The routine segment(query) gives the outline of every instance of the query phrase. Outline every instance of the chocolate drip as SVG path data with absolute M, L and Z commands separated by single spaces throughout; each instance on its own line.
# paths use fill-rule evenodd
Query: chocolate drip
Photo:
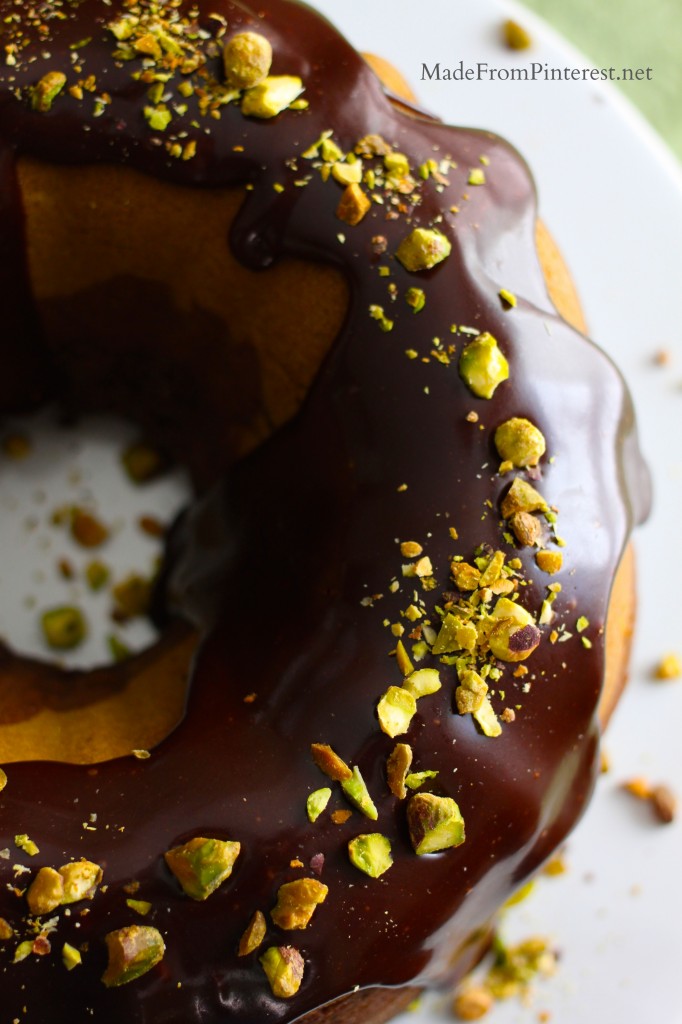
M 273 1021 L 290 1022 L 358 986 L 428 984 L 466 969 L 493 912 L 564 837 L 584 808 L 593 784 L 598 737 L 596 711 L 604 672 L 604 627 L 612 578 L 633 523 L 646 513 L 648 486 L 635 441 L 631 405 L 621 378 L 604 354 L 558 318 L 548 302 L 534 247 L 535 194 L 526 166 L 506 143 L 486 133 L 450 128 L 395 109 L 366 65 L 324 20 L 296 3 L 268 0 L 261 15 L 226 0 L 198 3 L 201 24 L 213 33 L 212 12 L 226 17 L 230 32 L 253 27 L 272 39 L 276 72 L 301 75 L 311 107 L 266 121 L 246 120 L 236 105 L 225 107 L 191 161 L 171 160 L 140 114 L 147 93 L 113 57 L 108 23 L 116 12 L 102 0 L 85 0 L 48 25 L 50 58 L 5 70 L 0 101 L 1 166 L 7 182 L 15 152 L 63 163 L 127 162 L 148 174 L 198 188 L 253 183 L 231 233 L 232 250 L 249 266 L 266 267 L 284 253 L 340 266 L 353 289 L 347 320 L 299 415 L 197 502 L 176 531 L 169 591 L 177 613 L 196 618 L 203 630 L 184 722 L 145 760 L 121 759 L 92 767 L 36 763 L 12 764 L 0 802 L 0 845 L 13 851 L 0 865 L 0 916 L 15 922 L 26 914 L 11 865 L 33 862 L 14 848 L 14 834 L 26 832 L 41 850 L 37 862 L 55 867 L 80 856 L 102 865 L 106 886 L 86 908 L 60 914 L 51 955 L 12 963 L 13 942 L 0 947 L 0 999 L 5 1017 L 48 1024 Z M 567 552 L 555 609 L 561 621 L 587 616 L 593 645 L 542 643 L 532 657 L 530 693 L 508 671 L 502 685 L 521 712 L 496 740 L 453 711 L 454 669 L 438 693 L 421 701 L 408 735 L 417 768 L 440 771 L 433 791 L 456 798 L 466 822 L 467 840 L 459 849 L 419 858 L 411 850 L 402 806 L 387 791 L 383 765 L 394 744 L 377 727 L 375 703 L 390 683 L 399 683 L 384 618 L 394 623 L 411 601 L 414 581 L 401 579 L 397 538 L 422 542 L 444 590 L 451 556 L 502 543 L 498 506 L 509 482 L 498 474 L 491 433 L 510 416 L 527 416 L 542 429 L 555 462 L 542 464 L 541 492 L 559 512 Z M 416 166 L 435 154 L 457 162 L 446 196 L 426 184 L 413 221 L 427 227 L 438 217 L 454 248 L 449 260 L 416 278 L 391 261 L 399 298 L 392 306 L 372 252 L 372 236 L 385 234 L 391 254 L 410 228 L 404 217 L 389 221 L 379 205 L 354 229 L 335 219 L 339 190 L 316 175 L 301 189 L 285 164 L 330 128 L 345 151 L 370 132 L 382 136 Z M 275 999 L 255 958 L 238 959 L 234 950 L 253 911 L 272 909 L 278 887 L 321 852 L 329 895 L 306 931 L 282 933 L 269 922 L 267 945 L 295 944 L 307 961 L 303 986 L 291 1001 Z M 434 337 L 447 338 L 452 323 L 492 332 L 510 362 L 510 379 L 488 403 L 472 397 L 452 365 L 407 359 L 407 347 L 428 357 Z M 310 742 L 326 742 L 361 770 L 380 812 L 376 826 L 357 814 L 340 827 L 325 814 L 312 826 L 305 815 L 305 796 L 325 782 L 310 758 Z M 160 928 L 168 949 L 161 964 L 139 980 L 114 990 L 103 987 L 104 934 L 135 922 L 123 887 L 132 880 L 153 909 L 144 923 Z M 185 897 L 163 863 L 164 851 L 197 835 L 239 840 L 243 847 L 231 879 L 203 904 Z M 66 98 L 41 115 L 15 96 L 49 70 L 71 71 L 71 45 L 89 36 L 84 67 L 105 82 L 111 101 L 99 119 Z M 346 844 L 355 834 L 377 830 L 391 837 L 395 864 L 379 881 L 366 878 L 347 861 Z M 16 188 L 3 203 L 0 277 L 10 282 L 24 265 Z M 529 580 L 522 603 L 536 611 L 547 585 L 526 550 L 517 551 Z M 450 214 L 481 154 L 488 156 L 487 182 Z M 64 942 L 87 947 L 82 967 L 67 973 L 58 952 Z M 416 317 L 401 298 L 408 287 L 423 283 L 429 301 Z M 395 328 L 384 334 L 367 312 L 376 303 L 385 306 Z M 518 308 L 506 312 L 497 295 L 502 287 L 519 296 Z M 47 46 L 37 36 L 22 56 L 38 55 Z M 480 427 L 465 418 L 472 408 L 480 414 Z M 3 18 L 17 8 L 3 0 Z M 386 595 L 367 607 L 363 597 Z M 22 298 L 18 317 L 32 307 Z

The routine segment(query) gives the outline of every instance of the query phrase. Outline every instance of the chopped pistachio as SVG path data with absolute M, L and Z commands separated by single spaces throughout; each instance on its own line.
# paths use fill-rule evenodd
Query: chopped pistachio
M 67 970 L 71 971 L 82 963 L 82 957 L 80 951 L 68 943 L 64 943 L 62 950 L 62 961 Z
M 338 781 L 342 782 L 352 778 L 353 773 L 349 766 L 335 753 L 328 744 L 313 743 L 311 746 L 311 751 L 313 759 L 318 768 L 333 781 Z
M 53 71 L 45 74 L 31 90 L 31 104 L 34 111 L 44 113 L 50 110 L 55 99 L 63 89 L 66 83 L 66 76 L 61 72 Z
M 501 289 L 498 294 L 506 308 L 513 308 L 517 306 L 517 298 L 515 294 L 506 289 Z
M 532 43 L 532 39 L 527 30 L 514 20 L 508 18 L 503 25 L 503 37 L 506 44 L 510 49 L 517 50 L 524 50 L 529 48 Z
M 502 514 L 504 519 L 509 519 L 518 512 L 548 511 L 548 506 L 545 500 L 537 490 L 520 477 L 516 477 L 513 482 L 501 505 Z
M 509 378 L 509 364 L 499 348 L 496 339 L 486 331 L 465 347 L 459 360 L 459 371 L 461 376 L 474 395 L 481 398 L 490 399 L 498 386 Z
M 352 804 L 366 816 L 372 820 L 378 819 L 378 813 L 375 805 L 372 799 L 359 769 L 355 766 L 352 772 L 352 777 L 341 782 L 342 788 L 345 794 Z
M 563 564 L 563 556 L 561 552 L 552 551 L 543 549 L 537 552 L 535 558 L 537 564 L 541 571 L 545 572 L 552 575 L 560 571 Z
M 682 662 L 678 655 L 674 653 L 669 653 L 662 658 L 655 670 L 655 678 L 659 680 L 672 680 L 682 677 Z M 0 790 L 2 787 L 2 782 L 0 777 Z
M 304 89 L 301 79 L 296 76 L 281 75 L 267 77 L 256 86 L 247 90 L 243 97 L 241 106 L 242 112 L 245 116 L 253 116 L 258 118 L 267 119 L 274 117 L 283 111 L 300 96 Z
M 515 512 L 510 519 L 510 526 L 518 542 L 523 546 L 533 546 L 540 540 L 542 529 L 539 520 L 529 512 Z
M 59 872 L 50 867 L 42 867 L 32 882 L 26 894 L 26 898 L 31 914 L 35 916 L 41 916 L 51 912 L 61 905 L 64 893 L 64 879 Z
M 480 583 L 481 573 L 478 568 L 462 561 L 453 561 L 451 565 L 451 573 L 456 586 L 463 591 L 471 591 L 476 589 Z
M 418 789 L 427 781 L 434 778 L 439 774 L 437 770 L 423 770 L 423 771 L 412 773 L 407 776 L 405 780 L 405 785 L 410 789 L 414 790 Z
M 378 703 L 377 711 L 380 727 L 388 736 L 393 737 L 407 732 L 412 718 L 416 712 L 416 701 L 414 696 L 406 689 L 394 686 L 390 686 Z
M 414 671 L 414 667 L 401 640 L 399 640 L 396 649 L 396 660 L 401 671 L 404 676 L 409 676 Z
M 59 873 L 63 879 L 63 894 L 61 902 L 66 905 L 83 899 L 92 899 L 101 880 L 103 874 L 101 866 L 87 860 L 80 860 L 66 864 L 59 869 Z
M 149 444 L 140 441 L 129 446 L 122 455 L 122 464 L 128 476 L 132 482 L 137 484 L 146 483 L 158 475 L 165 467 L 166 463 L 160 452 Z
M 13 963 L 17 963 L 22 961 L 28 957 L 33 951 L 33 940 L 25 940 L 19 944 L 16 948 L 14 956 Z
M 90 589 L 94 591 L 99 591 L 106 585 L 110 577 L 110 569 L 106 564 L 95 559 L 87 564 L 85 572 L 86 580 Z
M 115 616 L 118 620 L 135 618 L 146 614 L 151 600 L 152 580 L 137 573 L 131 573 L 112 588 L 112 596 L 115 606 Z
M 126 898 L 126 905 L 131 909 L 142 916 L 146 916 L 152 910 L 152 905 L 149 901 L 139 900 L 131 898 Z
M 474 168 L 470 170 L 467 181 L 469 185 L 476 186 L 484 185 L 486 181 L 485 173 L 482 168 Z
M 336 216 L 344 222 L 352 226 L 358 225 L 364 218 L 371 207 L 371 201 L 358 183 L 349 183 L 345 189 L 336 210 Z
M 248 955 L 256 950 L 263 942 L 266 934 L 267 926 L 265 917 L 260 910 L 256 910 L 251 919 L 247 927 L 241 937 L 238 950 L 238 956 L 241 957 Z
M 132 654 L 131 650 L 116 634 L 110 634 L 107 638 L 107 644 L 112 660 L 116 663 L 127 660 Z
M 479 582 L 479 587 L 489 587 L 498 581 L 504 568 L 505 556 L 502 551 L 496 551 L 491 558 L 485 569 L 481 574 Z
M 406 292 L 405 297 L 407 304 L 412 308 L 414 313 L 418 313 L 425 307 L 426 301 L 426 295 L 422 288 L 411 287 Z
M 527 419 L 518 417 L 513 417 L 500 425 L 495 432 L 494 439 L 496 447 L 501 459 L 511 462 L 517 468 L 535 467 L 546 450 L 546 442 L 543 434 L 536 426 Z
M 413 754 L 412 749 L 408 744 L 397 743 L 387 760 L 386 771 L 388 785 L 391 793 L 399 799 L 404 799 L 408 793 L 405 787 L 405 780 L 412 762 Z
M 502 728 L 492 707 L 489 698 L 485 696 L 480 706 L 473 712 L 473 716 L 476 721 L 485 735 L 493 738 L 498 736 L 502 733 Z
M 117 987 L 130 982 L 145 974 L 163 959 L 165 952 L 165 944 L 159 931 L 152 926 L 131 925 L 109 933 L 105 936 L 108 952 L 108 966 L 101 978 L 106 987 Z
M 487 1015 L 494 1005 L 494 998 L 488 989 L 482 985 L 475 985 L 469 982 L 456 993 L 453 1005 L 454 1013 L 458 1020 L 467 1021 L 478 1020 Z
M 409 691 L 415 699 L 432 694 L 440 690 L 442 686 L 438 670 L 431 668 L 424 668 L 412 672 L 403 682 L 403 688 Z
M 328 887 L 314 878 L 303 878 L 281 885 L 278 891 L 277 903 L 271 912 L 271 917 L 275 925 L 285 930 L 303 929 L 307 927 L 317 906 L 325 901 L 328 891 Z
M 348 846 L 349 857 L 353 865 L 366 874 L 373 878 L 378 878 L 392 866 L 391 845 L 388 838 L 379 833 L 362 834 L 349 841 Z
M 400 244 L 395 255 L 408 272 L 417 272 L 433 268 L 447 258 L 451 252 L 451 243 L 443 233 L 435 229 L 415 228 Z
M 339 161 L 333 165 L 331 170 L 332 176 L 337 182 L 345 187 L 353 184 L 358 185 L 362 182 L 362 165 L 361 161 L 349 162 L 343 162 Z
M 585 616 L 580 616 L 576 622 L 576 629 L 578 633 L 582 633 L 585 629 L 589 627 L 589 619 Z
M 259 33 L 251 32 L 243 32 L 235 35 L 225 45 L 223 51 L 223 60 L 225 75 L 228 84 L 238 89 L 246 89 L 254 87 L 266 78 L 269 73 L 272 62 L 272 47 L 268 39 Z
M 492 616 L 499 620 L 493 628 L 488 637 L 490 648 L 494 655 L 502 661 L 511 662 L 522 661 L 529 657 L 539 644 L 541 639 L 541 633 L 529 615 L 530 621 L 526 621 L 518 614 L 526 611 L 506 598 L 500 598 Z M 498 606 L 505 601 L 504 607 L 508 609 L 513 606 L 513 612 L 505 617 L 503 610 L 498 613 Z
M 166 863 L 179 882 L 185 893 L 193 899 L 200 901 L 204 900 L 210 895 L 231 875 L 234 864 L 240 852 L 240 843 L 204 837 L 196 837 L 188 842 L 173 848 L 164 854 Z
M 434 654 L 438 655 L 451 653 L 462 649 L 473 651 L 477 642 L 477 630 L 474 623 L 465 622 L 455 615 L 448 613 L 443 620 L 442 624 L 432 649 Z
M 87 634 L 87 625 L 84 615 L 78 608 L 71 606 L 62 606 L 45 611 L 41 617 L 42 630 L 45 638 L 50 647 L 56 650 L 69 650 L 78 646 L 85 638 Z
M 72 537 L 80 546 L 88 548 L 100 547 L 109 537 L 109 530 L 96 516 L 84 509 L 76 507 L 71 510 L 71 519 L 70 528 Z
M 452 798 L 438 796 L 428 793 L 417 793 L 410 800 L 407 807 L 408 826 L 413 847 L 416 853 L 421 855 L 459 846 L 465 839 L 464 821 L 457 804 Z
M 488 686 L 479 674 L 472 670 L 466 670 L 461 674 L 460 684 L 455 691 L 455 697 L 458 713 L 462 715 L 477 712 L 481 707 L 488 691 Z
M 14 930 L 6 919 L 0 917 L 0 941 L 6 941 L 12 938 L 14 934 Z
M 144 109 L 144 116 L 150 128 L 155 131 L 165 131 L 172 119 L 172 113 L 167 106 L 161 104 L 157 106 L 146 106 Z
M 325 787 L 314 791 L 308 795 L 306 804 L 308 817 L 311 823 L 315 822 L 320 815 L 325 809 L 331 797 L 332 792 L 330 788 Z
M 260 958 L 260 962 L 267 977 L 274 995 L 279 998 L 290 998 L 298 992 L 302 981 L 305 967 L 303 958 L 298 950 L 290 946 L 282 946 L 278 947 L 270 947 Z
M 30 856 L 34 856 L 39 853 L 39 849 L 35 842 L 31 840 L 27 834 L 19 834 L 14 837 L 15 845 Z

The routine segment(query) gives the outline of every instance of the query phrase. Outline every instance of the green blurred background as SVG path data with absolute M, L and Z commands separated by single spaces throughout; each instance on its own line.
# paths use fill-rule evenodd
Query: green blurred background
M 526 6 L 541 16 L 579 49 L 597 66 L 652 67 L 652 81 L 616 83 L 633 104 L 638 107 L 678 156 L 682 159 L 682 0 L 523 0 Z

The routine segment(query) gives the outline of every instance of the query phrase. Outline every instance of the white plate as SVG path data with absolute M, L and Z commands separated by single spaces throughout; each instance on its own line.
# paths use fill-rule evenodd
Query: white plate
M 682 601 L 680 597 L 682 480 L 682 315 L 679 298 L 682 273 L 682 177 L 680 169 L 653 131 L 611 87 L 589 82 L 470 82 L 420 81 L 422 63 L 520 66 L 531 60 L 555 66 L 585 67 L 584 59 L 524 8 L 498 0 L 455 3 L 450 0 L 378 0 L 362 4 L 316 0 L 317 6 L 342 28 L 356 47 L 381 54 L 396 64 L 410 81 L 422 105 L 451 122 L 493 129 L 511 140 L 527 158 L 538 183 L 541 214 L 559 242 L 580 291 L 593 337 L 616 358 L 634 392 L 644 450 L 654 472 L 656 495 L 654 515 L 638 535 L 640 611 L 630 688 L 613 722 L 605 744 L 611 760 L 611 772 L 599 781 L 597 796 L 568 846 L 568 875 L 540 881 L 533 896 L 508 918 L 511 935 L 545 934 L 554 938 L 563 955 L 555 978 L 539 984 L 530 1010 L 514 1001 L 496 1006 L 490 1024 L 529 1024 L 542 1010 L 551 1012 L 551 1024 L 637 1024 L 650 1018 L 658 1024 L 682 1024 L 682 998 L 677 965 L 682 919 L 682 820 L 667 826 L 657 824 L 648 807 L 621 791 L 622 780 L 639 775 L 670 784 L 682 797 L 682 682 L 652 682 L 651 669 L 667 650 L 682 652 Z M 506 17 L 514 17 L 530 29 L 535 45 L 526 53 L 513 53 L 499 45 L 499 26 Z M 405 1019 L 415 1024 L 452 1021 L 447 999 L 433 1000 Z M 671 364 L 655 367 L 651 357 L 660 347 L 671 350 Z

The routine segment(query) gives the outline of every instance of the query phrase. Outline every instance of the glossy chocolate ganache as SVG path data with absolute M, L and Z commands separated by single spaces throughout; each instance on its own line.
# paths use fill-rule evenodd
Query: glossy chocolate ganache
M 648 485 L 635 440 L 631 402 L 616 368 L 595 346 L 563 323 L 549 303 L 534 247 L 535 193 L 526 166 L 509 145 L 486 132 L 449 128 L 392 101 L 363 61 L 324 19 L 297 3 L 267 0 L 256 8 L 220 0 L 196 3 L 3 2 L 0 155 L 6 409 L 60 396 L 70 376 L 44 341 L 29 286 L 16 166 L 24 156 L 61 164 L 125 164 L 152 177 L 195 188 L 244 187 L 244 200 L 225 244 L 248 267 L 266 269 L 283 257 L 301 257 L 338 267 L 350 286 L 347 316 L 298 415 L 198 496 L 175 529 L 163 579 L 167 613 L 201 630 L 183 721 L 147 758 L 128 756 L 98 764 L 8 763 L 0 803 L 0 992 L 3 1020 L 45 1024 L 294 1021 L 357 987 L 425 985 L 461 975 L 479 953 L 492 914 L 567 835 L 591 795 L 598 744 L 597 708 L 604 671 L 604 627 L 612 580 L 631 527 L 646 514 Z M 226 89 L 222 47 L 236 33 L 249 30 L 268 38 L 274 54 L 271 75 L 289 77 L 285 100 L 263 110 L 271 94 Z M 416 852 L 426 811 L 435 813 L 447 834 L 440 852 Z M 521 456 L 513 426 L 511 456 L 500 453 L 495 430 L 518 419 L 535 455 Z M 239 957 L 240 941 L 257 911 L 266 931 L 256 949 Z M 332 798 L 314 823 L 306 812 L 308 795 L 328 787 Z M 367 874 L 348 842 L 375 834 Z M 134 659 L 108 673 L 122 687 L 137 663 Z M 64 674 L 54 685 L 83 687 L 89 675 Z M 402 784 L 399 756 L 410 773 L 436 773 Z M 340 761 L 327 762 L 313 743 L 331 746 Z M 7 650 L 4 665 L 25 664 Z

